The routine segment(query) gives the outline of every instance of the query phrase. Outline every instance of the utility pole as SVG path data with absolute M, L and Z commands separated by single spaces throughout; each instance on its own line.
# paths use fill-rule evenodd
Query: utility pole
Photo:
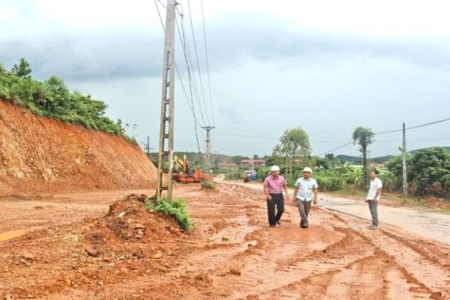
M 150 159 L 150 150 L 152 150 L 154 149 L 150 147 L 149 140 L 149 136 L 147 136 L 147 142 L 145 145 L 144 143 L 145 149 L 147 151 L 147 155 Z
M 156 198 L 162 197 L 162 191 L 167 190 L 167 200 L 172 202 L 172 178 L 173 156 L 173 132 L 174 122 L 173 118 L 174 110 L 174 81 L 175 37 L 175 10 L 176 0 L 167 0 L 167 7 L 165 33 L 165 40 L 163 64 L 162 96 L 161 101 L 160 135 L 159 140 L 159 153 L 157 179 Z M 166 180 L 163 180 L 163 169 L 164 165 L 168 170 Z
M 206 130 L 207 131 L 206 140 L 205 162 L 205 171 L 209 176 L 210 174 L 210 155 L 211 151 L 210 138 L 210 131 L 216 127 L 213 126 L 203 126 L 202 128 Z
M 402 151 L 403 165 L 403 196 L 406 197 L 408 196 L 408 190 L 407 192 L 408 187 L 407 180 L 407 174 L 406 155 L 407 155 L 406 148 L 406 134 L 405 123 L 403 123 L 403 131 L 402 129 L 403 135 L 403 147 Z

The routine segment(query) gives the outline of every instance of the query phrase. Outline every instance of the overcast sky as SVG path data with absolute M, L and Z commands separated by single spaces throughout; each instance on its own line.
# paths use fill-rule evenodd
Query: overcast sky
M 175 151 L 205 151 L 206 132 L 201 126 L 213 126 L 211 150 L 215 153 L 250 156 L 270 154 L 285 130 L 300 126 L 308 135 L 314 155 L 336 154 L 359 155 L 357 145 L 349 144 L 354 128 L 361 126 L 369 128 L 376 134 L 374 143 L 369 148 L 371 157 L 398 154 L 402 141 L 402 123 L 408 128 L 431 124 L 406 131 L 407 151 L 432 146 L 450 146 L 450 120 L 433 124 L 437 121 L 450 119 L 450 31 L 449 20 L 450 2 L 445 0 L 423 1 L 320 1 L 186 0 L 179 0 L 177 7 L 178 15 L 175 52 L 178 72 L 175 83 L 175 133 L 174 137 Z M 120 119 L 129 125 L 128 134 L 136 137 L 141 146 L 149 139 L 151 148 L 158 149 L 162 86 L 162 68 L 166 1 L 66 0 L 0 0 L 0 60 L 8 70 L 23 57 L 30 63 L 35 79 L 43 81 L 54 75 L 63 79 L 70 90 L 87 94 L 108 104 L 107 116 L 114 120 Z M 181 37 L 183 31 L 192 68 L 191 78 L 195 85 L 192 100 Z M 189 104 L 194 102 L 194 114 Z

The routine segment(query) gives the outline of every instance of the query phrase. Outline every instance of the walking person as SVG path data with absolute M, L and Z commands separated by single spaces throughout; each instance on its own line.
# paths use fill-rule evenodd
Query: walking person
M 266 196 L 268 219 L 270 227 L 274 227 L 281 224 L 280 220 L 282 215 L 284 211 L 284 196 L 288 200 L 287 182 L 285 178 L 279 174 L 280 169 L 277 165 L 271 166 L 271 174 L 264 179 L 263 185 L 263 189 Z M 275 211 L 275 206 L 276 208 L 276 214 Z
M 303 170 L 303 177 L 297 179 L 295 183 L 294 196 L 294 202 L 297 206 L 300 216 L 300 228 L 308 228 L 309 224 L 308 221 L 308 217 L 311 206 L 311 201 L 315 204 L 317 203 L 318 185 L 317 181 L 311 177 L 312 173 L 312 169 L 306 166 Z
M 371 181 L 370 182 L 370 187 L 365 202 L 368 203 L 368 204 L 372 219 L 372 224 L 373 225 L 369 226 L 369 229 L 373 230 L 377 228 L 379 224 L 378 217 L 377 207 L 381 196 L 382 186 L 382 182 L 378 177 L 378 175 L 376 171 L 371 171 L 370 174 Z

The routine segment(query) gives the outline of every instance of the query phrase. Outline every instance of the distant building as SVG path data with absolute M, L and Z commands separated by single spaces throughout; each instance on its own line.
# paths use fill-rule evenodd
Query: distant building
M 253 168 L 256 166 L 265 166 L 265 160 L 259 159 L 245 159 L 240 161 L 240 165 L 244 167 L 248 167 Z
M 384 167 L 384 163 L 371 163 L 369 166 L 369 168 L 375 168 L 373 167 L 382 168 Z
M 236 168 L 239 166 L 235 163 L 227 162 L 221 162 L 223 163 L 218 163 L 218 167 L 221 168 Z

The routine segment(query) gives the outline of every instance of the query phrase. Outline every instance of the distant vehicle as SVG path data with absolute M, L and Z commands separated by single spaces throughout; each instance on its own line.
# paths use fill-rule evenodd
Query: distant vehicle
M 189 162 L 187 159 L 186 155 L 184 155 L 183 160 L 176 156 L 174 158 L 174 167 L 175 171 L 172 177 L 175 181 L 183 183 L 195 183 L 212 182 L 213 180 L 212 176 L 208 174 L 202 173 L 200 169 L 196 168 L 191 170 L 189 166 Z
M 244 182 L 254 181 L 257 180 L 257 175 L 255 170 L 247 170 L 245 171 Z

